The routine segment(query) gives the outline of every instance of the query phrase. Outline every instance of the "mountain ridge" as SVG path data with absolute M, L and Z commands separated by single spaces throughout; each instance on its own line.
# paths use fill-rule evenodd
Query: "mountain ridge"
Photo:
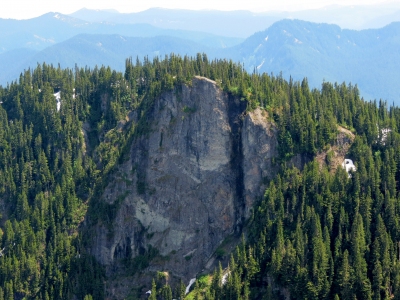
M 317 9 L 290 11 L 275 11 L 255 12 L 243 10 L 226 11 L 218 10 L 200 10 L 157 8 L 151 8 L 140 12 L 128 13 L 120 13 L 116 15 L 110 15 L 101 20 L 119 23 L 135 23 L 146 22 L 162 28 L 175 28 L 197 30 L 228 36 L 238 36 L 245 38 L 258 31 L 263 30 L 281 19 L 300 19 L 313 22 L 323 22 L 332 24 L 336 24 L 343 28 L 354 29 L 360 30 L 364 29 L 381 27 L 389 23 L 396 21 L 400 21 L 400 5 L 394 2 L 378 5 L 328 6 Z M 72 13 L 71 15 L 90 20 L 96 19 L 99 14 L 99 11 L 87 10 L 85 12 L 79 11 Z
M 298 20 L 282 20 L 263 31 L 257 32 L 238 45 L 224 48 L 209 47 L 195 42 L 173 37 L 154 38 L 136 37 L 127 37 L 123 35 L 103 35 L 87 34 L 77 35 L 63 42 L 51 46 L 39 52 L 27 51 L 27 55 L 20 59 L 10 53 L 5 54 L 2 59 L 0 54 L 0 66 L 4 71 L 0 79 L 0 83 L 6 84 L 17 78 L 23 69 L 34 68 L 39 63 L 48 62 L 56 65 L 59 63 L 64 67 L 74 68 L 76 63 L 81 66 L 109 65 L 118 70 L 123 70 L 125 59 L 131 56 L 139 58 L 161 56 L 172 53 L 193 56 L 198 52 L 206 52 L 210 58 L 224 58 L 243 63 L 248 71 L 282 74 L 287 80 L 291 77 L 297 80 L 307 77 L 311 87 L 319 87 L 323 81 L 346 82 L 358 85 L 362 96 L 369 100 L 382 99 L 400 104 L 400 94 L 396 88 L 396 83 L 400 78 L 400 55 L 398 51 L 400 44 L 400 22 L 394 22 L 382 28 L 358 31 L 343 29 L 338 26 L 324 23 L 315 23 Z M 14 57 L 14 66 L 10 59 Z M 103 43 L 99 49 L 98 43 Z M 151 26 L 143 24 L 138 26 Z
M 79 34 L 118 34 L 130 36 L 153 37 L 159 35 L 166 35 L 183 38 L 195 41 L 206 46 L 221 47 L 234 45 L 244 40 L 240 38 L 220 36 L 209 33 L 195 31 L 166 29 L 158 28 L 150 24 L 143 23 L 133 24 L 124 24 L 100 22 L 90 22 L 59 13 L 55 12 L 51 12 L 35 18 L 26 20 L 12 20 L 0 19 L 0 42 L 3 52 L 24 47 L 36 50 L 42 50 L 48 46 L 67 40 Z

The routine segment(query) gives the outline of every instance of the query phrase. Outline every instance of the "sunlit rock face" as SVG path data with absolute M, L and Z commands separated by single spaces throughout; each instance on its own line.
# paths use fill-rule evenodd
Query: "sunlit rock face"
M 183 278 L 192 278 L 206 266 L 218 246 L 231 233 L 239 233 L 245 221 L 250 216 L 253 203 L 263 195 L 263 183 L 273 175 L 272 159 L 277 153 L 276 128 L 268 121 L 268 117 L 262 109 L 246 114 L 246 102 L 231 97 L 220 89 L 215 82 L 201 77 L 195 77 L 189 85 L 182 85 L 181 89 L 164 93 L 156 99 L 147 117 L 148 131 L 132 141 L 129 153 L 129 159 L 121 164 L 101 197 L 101 201 L 112 203 L 119 203 L 111 231 L 99 221 L 95 229 L 96 233 L 91 250 L 100 262 L 110 267 L 121 259 L 133 257 L 141 254 L 150 246 L 156 248 L 162 256 L 169 257 L 163 263 L 163 268 L 167 269 L 174 275 Z M 134 122 L 138 121 L 138 116 L 132 116 Z

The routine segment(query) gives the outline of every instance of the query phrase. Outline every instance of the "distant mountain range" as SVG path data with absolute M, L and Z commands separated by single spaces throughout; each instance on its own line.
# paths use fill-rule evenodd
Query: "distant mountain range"
M 42 50 L 47 47 L 69 39 L 79 34 L 117 34 L 125 36 L 143 37 L 166 36 L 176 37 L 190 40 L 206 46 L 219 48 L 228 47 L 238 44 L 244 40 L 243 38 L 218 36 L 211 33 L 183 30 L 179 30 L 158 28 L 152 25 L 143 23 L 133 24 L 123 24 L 104 22 L 90 22 L 58 13 L 48 13 L 39 17 L 25 20 L 0 19 L 0 53 L 20 48 L 26 48 L 34 50 Z
M 27 49 L 19 49 L 7 52 L 0 56 L 0 68 L 10 72 L 0 72 L 0 82 L 4 82 L 12 73 L 16 74 L 29 67 L 33 68 L 39 63 L 44 62 L 55 65 L 59 64 L 63 67 L 73 68 L 75 65 L 84 67 L 86 66 L 91 67 L 104 65 L 108 65 L 117 70 L 124 70 L 126 58 L 138 56 L 141 60 L 146 56 L 152 58 L 155 56 L 164 56 L 171 53 L 183 55 L 195 55 L 199 52 L 207 52 L 208 48 L 189 40 L 166 36 L 148 37 L 131 37 L 115 35 L 80 34 L 66 41 L 56 44 L 41 51 L 34 51 Z M 8 63 L 7 68 L 2 68 L 3 63 Z M 15 65 L 14 67 L 10 66 L 12 61 Z
M 242 61 L 248 70 L 256 69 L 260 72 L 272 72 L 276 74 L 281 71 L 286 78 L 290 75 L 297 80 L 307 77 L 311 86 L 319 87 L 323 80 L 333 82 L 350 82 L 357 85 L 361 91 L 361 95 L 368 99 L 380 98 L 400 104 L 400 91 L 398 84 L 400 77 L 400 22 L 393 23 L 380 29 L 374 29 L 358 31 L 342 29 L 335 25 L 319 24 L 295 20 L 285 20 L 276 23 L 266 30 L 255 34 L 247 39 L 243 43 L 228 50 L 231 57 L 238 61 Z
M 199 11 L 179 9 L 172 9 L 154 8 L 135 13 L 120 13 L 114 10 L 98 10 L 82 9 L 70 15 L 70 16 L 91 22 L 109 22 L 117 24 L 135 24 L 146 23 L 160 28 L 169 29 L 189 30 L 212 33 L 216 35 L 246 38 L 258 31 L 262 31 L 269 27 L 274 23 L 283 19 L 296 19 L 319 23 L 337 24 L 342 28 L 359 30 L 363 29 L 380 28 L 393 22 L 400 21 L 400 1 L 389 2 L 371 5 L 362 5 L 346 6 L 332 5 L 318 9 L 314 9 L 298 11 L 272 11 L 266 12 L 232 11 L 201 10 Z
M 6 84 L 18 78 L 23 69 L 36 67 L 37 63 L 59 64 L 63 67 L 109 65 L 115 69 L 123 71 L 126 58 L 164 56 L 171 53 L 194 56 L 199 52 L 204 52 L 211 58 L 224 58 L 243 63 L 248 71 L 264 72 L 277 74 L 281 73 L 286 78 L 291 77 L 298 81 L 307 76 L 310 86 L 319 88 L 323 80 L 342 83 L 344 81 L 358 85 L 362 96 L 366 99 L 383 99 L 400 104 L 400 91 L 397 87 L 400 77 L 400 23 L 393 23 L 382 28 L 357 31 L 353 30 L 343 29 L 336 25 L 314 23 L 296 20 L 284 20 L 276 22 L 267 29 L 256 33 L 246 39 L 232 38 L 201 32 L 158 28 L 148 24 L 119 24 L 107 22 L 100 23 L 85 21 L 77 18 L 56 13 L 50 13 L 37 18 L 23 21 L 9 20 L 0 20 L 0 48 L 5 50 L 0 56 L 0 84 Z M 109 18 L 119 14 L 114 11 L 90 11 L 90 15 Z M 86 13 L 86 10 L 75 13 Z

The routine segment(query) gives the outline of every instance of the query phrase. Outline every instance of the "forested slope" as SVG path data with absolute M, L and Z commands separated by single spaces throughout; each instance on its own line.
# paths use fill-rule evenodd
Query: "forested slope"
M 355 299 L 399 297 L 399 204 L 398 193 L 400 140 L 399 135 L 400 109 L 381 103 L 366 103 L 361 100 L 356 86 L 323 82 L 321 90 L 310 90 L 306 79 L 300 83 L 262 74 L 249 74 L 240 66 L 228 61 L 211 61 L 201 54 L 194 58 L 171 56 L 161 60 L 127 61 L 124 75 L 107 68 L 64 70 L 45 65 L 23 73 L 18 81 L 0 89 L 0 182 L 1 218 L 0 299 L 65 299 L 90 297 L 102 300 L 108 293 L 103 284 L 109 275 L 86 250 L 90 240 L 90 226 L 99 220 L 111 225 L 117 208 L 99 198 L 108 180 L 113 179 L 113 170 L 124 161 L 133 140 L 148 133 L 148 118 L 155 98 L 167 91 L 178 91 L 184 85 L 190 85 L 193 76 L 198 75 L 213 79 L 229 96 L 245 102 L 249 112 L 260 106 L 278 129 L 279 155 L 275 161 L 279 174 L 269 185 L 264 197 L 257 205 L 245 229 L 246 239 L 230 261 L 226 283 L 222 283 L 222 271 L 216 271 L 211 282 L 198 281 L 193 297 L 211 299 L 251 298 L 255 299 L 280 297 L 281 292 L 294 299 Z M 338 124 L 350 130 L 357 136 L 347 156 L 355 161 L 358 170 L 349 176 L 342 168 L 333 168 L 334 153 L 329 149 L 337 143 Z M 133 259 L 125 263 L 137 273 L 147 272 L 154 254 L 148 253 L 139 261 Z M 159 290 L 159 298 L 171 299 L 170 286 L 160 279 L 152 290 Z M 301 171 L 292 167 L 293 158 L 299 155 L 310 161 Z M 61 91 L 61 108 L 58 112 L 54 93 Z M 325 163 L 314 159 L 322 152 L 327 153 Z M 136 121 L 126 118 L 131 112 L 137 115 Z M 174 289 L 174 297 L 183 291 Z

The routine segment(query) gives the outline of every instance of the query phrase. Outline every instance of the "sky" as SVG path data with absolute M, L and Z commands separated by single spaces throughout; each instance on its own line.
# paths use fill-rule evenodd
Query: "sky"
M 59 12 L 65 14 L 70 14 L 84 7 L 91 9 L 115 9 L 123 13 L 136 12 L 145 10 L 154 7 L 190 9 L 198 10 L 203 9 L 230 10 L 248 10 L 256 12 L 261 12 L 275 10 L 284 10 L 288 11 L 319 8 L 326 6 L 335 4 L 342 5 L 365 5 L 389 2 L 386 0 L 305 0 L 301 1 L 297 0 L 281 0 L 277 1 L 273 0 L 219 0 L 203 0 L 199 1 L 187 0 L 177 0 L 172 1 L 158 0 L 135 1 L 129 0 L 38 0 L 1 0 L 0 18 L 25 19 L 36 17 L 48 12 Z

